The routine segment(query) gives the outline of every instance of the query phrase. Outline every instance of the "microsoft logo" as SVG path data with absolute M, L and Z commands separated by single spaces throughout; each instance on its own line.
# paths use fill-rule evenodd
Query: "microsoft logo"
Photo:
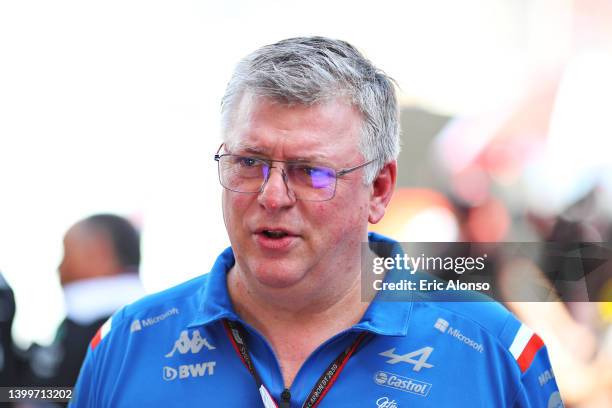
M 458 329 L 449 326 L 449 322 L 442 318 L 438 318 L 433 327 L 441 332 L 449 335 L 469 346 L 481 353 L 485 350 L 482 344 L 478 343 L 465 335 Z
M 440 331 L 440 332 L 445 333 L 449 325 L 448 321 L 445 320 L 441 318 L 438 318 L 434 325 L 434 327 Z

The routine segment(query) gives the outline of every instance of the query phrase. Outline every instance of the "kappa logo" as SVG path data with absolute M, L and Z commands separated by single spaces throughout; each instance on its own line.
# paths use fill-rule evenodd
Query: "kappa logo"
M 183 379 L 197 377 L 210 376 L 214 374 L 214 369 L 216 365 L 216 361 L 212 361 L 208 362 L 204 362 L 196 364 L 181 365 L 177 368 L 166 366 L 163 367 L 163 379 L 166 381 L 172 381 L 178 378 Z
M 423 368 L 431 368 L 435 366 L 427 362 L 427 360 L 435 348 L 431 347 L 424 347 L 420 349 L 401 355 L 395 353 L 396 347 L 383 352 L 379 353 L 379 355 L 390 358 L 385 363 L 391 364 L 395 364 L 402 362 L 414 365 L 413 371 L 419 372 Z M 414 359 L 418 357 L 418 360 Z
M 379 398 L 376 402 L 376 406 L 379 408 L 398 408 L 398 406 L 395 400 L 390 400 L 387 396 Z
M 209 343 L 206 338 L 202 338 L 199 330 L 192 331 L 192 336 L 190 339 L 188 330 L 185 330 L 181 332 L 179 337 L 176 341 L 173 348 L 169 353 L 165 355 L 166 359 L 172 357 L 177 351 L 181 354 L 186 354 L 190 352 L 194 354 L 198 353 L 204 346 L 209 350 L 217 349 Z
M 393 373 L 382 371 L 378 371 L 374 376 L 374 381 L 377 385 L 387 387 L 425 397 L 427 397 L 431 389 L 432 385 L 429 383 L 398 375 Z M 386 401 L 389 402 L 396 402 L 394 401 Z M 389 405 L 390 407 L 394 405 Z

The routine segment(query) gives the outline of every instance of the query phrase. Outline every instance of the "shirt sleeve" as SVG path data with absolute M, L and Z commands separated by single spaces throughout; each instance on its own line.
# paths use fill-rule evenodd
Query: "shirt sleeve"
M 69 408 L 89 407 L 94 408 L 98 407 L 97 399 L 95 395 L 96 391 L 95 369 L 94 354 L 92 349 L 88 346 L 88 351 L 80 371 L 77 382 L 73 390 L 73 394 L 69 404 Z
M 73 408 L 84 407 L 90 407 L 94 408 L 100 406 L 100 402 L 97 391 L 101 384 L 98 373 L 100 369 L 99 362 L 95 361 L 99 358 L 100 353 L 104 347 L 99 347 L 100 344 L 111 332 L 114 314 L 100 327 L 90 342 L 86 356 L 81 368 L 69 407 Z
M 527 366 L 522 366 L 523 373 L 520 386 L 512 408 L 560 408 L 564 406 L 555 379 L 554 375 L 545 346 L 543 344 L 534 353 Z

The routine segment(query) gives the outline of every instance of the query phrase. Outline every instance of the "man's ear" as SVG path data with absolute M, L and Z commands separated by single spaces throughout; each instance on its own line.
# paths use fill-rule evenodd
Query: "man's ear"
M 373 182 L 369 207 L 369 216 L 368 221 L 373 224 L 377 223 L 381 220 L 385 213 L 385 209 L 390 201 L 395 188 L 397 175 L 397 163 L 395 160 L 385 164 L 376 177 Z

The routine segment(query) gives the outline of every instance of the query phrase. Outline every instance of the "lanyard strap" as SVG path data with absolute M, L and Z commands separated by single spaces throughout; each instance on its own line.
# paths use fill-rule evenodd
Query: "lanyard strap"
M 361 332 L 352 344 L 340 353 L 330 364 L 324 371 L 311 391 L 301 408 L 314 408 L 318 406 L 321 401 L 333 385 L 342 370 L 350 358 L 369 334 L 366 332 Z M 254 378 L 262 398 L 263 403 L 265 408 L 280 408 L 263 383 L 260 376 L 255 367 L 250 356 L 246 342 L 245 332 L 241 324 L 224 318 L 223 322 L 225 329 L 232 345 L 244 364 Z M 284 398 L 281 404 L 281 408 L 289 407 L 289 401 Z

